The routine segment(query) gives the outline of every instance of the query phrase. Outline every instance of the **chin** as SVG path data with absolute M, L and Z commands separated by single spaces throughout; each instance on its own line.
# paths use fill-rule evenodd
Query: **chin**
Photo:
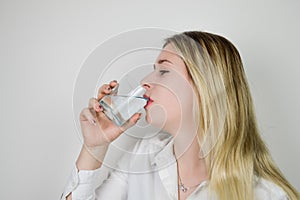
M 148 124 L 163 131 L 164 131 L 166 123 L 166 118 L 162 118 L 161 116 L 163 115 L 157 116 L 150 113 L 152 112 L 147 112 L 145 118 L 145 119 L 147 123 Z
M 148 125 L 149 123 L 151 125 L 152 124 L 152 120 L 150 116 L 149 117 L 148 113 L 146 113 L 145 119 Z

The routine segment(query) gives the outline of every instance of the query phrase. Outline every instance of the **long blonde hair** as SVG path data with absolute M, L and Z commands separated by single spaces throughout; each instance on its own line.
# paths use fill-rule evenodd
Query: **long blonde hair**
M 212 140 L 206 140 L 206 144 L 209 144 L 210 148 L 206 146 L 204 149 L 205 158 L 210 179 L 209 189 L 217 194 L 219 199 L 241 200 L 244 199 L 254 199 L 254 187 L 253 182 L 256 176 L 261 177 L 274 183 L 284 190 L 291 200 L 299 199 L 299 194 L 296 190 L 285 178 L 273 161 L 268 150 L 259 133 L 256 120 L 253 103 L 243 66 L 239 53 L 232 43 L 223 37 L 211 33 L 194 31 L 192 32 L 185 32 L 166 39 L 165 45 L 171 43 L 182 58 L 186 65 L 187 69 L 197 93 L 197 102 L 193 105 L 197 106 L 194 115 L 199 123 L 198 138 L 203 145 L 203 137 L 210 138 Z M 212 131 L 209 133 L 209 127 L 219 126 Z

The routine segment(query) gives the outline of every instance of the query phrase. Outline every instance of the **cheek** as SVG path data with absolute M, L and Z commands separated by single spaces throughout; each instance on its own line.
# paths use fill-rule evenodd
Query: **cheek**
M 168 123 L 168 125 L 173 125 L 180 124 L 183 116 L 185 117 L 189 116 L 190 117 L 193 110 L 193 90 L 191 86 L 187 80 L 183 76 L 173 73 L 173 76 L 167 76 L 162 80 L 156 82 L 155 86 L 152 91 L 153 98 L 155 98 L 155 102 L 149 108 L 148 113 L 146 117 L 147 122 L 160 128 L 165 126 L 165 123 Z
M 176 95 L 172 94 L 170 94 L 169 93 L 168 98 L 164 98 L 161 104 L 164 108 L 164 111 L 167 118 L 167 121 L 172 122 L 178 122 L 177 118 L 178 119 L 180 117 L 182 108 L 181 102 L 179 100 Z
M 188 77 L 174 71 L 173 70 L 172 75 L 173 76 L 168 76 L 161 81 L 160 84 L 164 87 L 165 91 L 168 91 L 168 100 L 172 99 L 176 99 L 176 103 L 181 105 L 183 107 L 190 104 L 194 95 L 194 92 L 192 84 L 189 79 Z

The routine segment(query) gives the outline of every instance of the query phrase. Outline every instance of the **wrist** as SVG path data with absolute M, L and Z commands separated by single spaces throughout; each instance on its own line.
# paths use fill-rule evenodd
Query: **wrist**
M 78 158 L 76 162 L 76 167 L 77 165 L 78 170 L 94 170 L 101 167 L 103 161 L 108 148 L 108 145 L 92 147 L 88 147 L 84 144 L 82 147 L 81 151 Z

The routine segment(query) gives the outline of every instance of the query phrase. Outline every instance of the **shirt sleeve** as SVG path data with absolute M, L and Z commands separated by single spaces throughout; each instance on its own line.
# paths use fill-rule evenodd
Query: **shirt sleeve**
M 123 200 L 127 199 L 128 177 L 128 173 L 117 169 L 125 169 L 124 167 L 128 165 L 128 156 L 122 156 L 117 165 L 116 169 L 112 170 L 108 170 L 110 169 L 104 165 L 99 168 L 95 170 L 81 170 L 79 171 L 75 165 L 72 171 L 66 186 L 60 200 L 65 200 L 68 195 L 72 192 L 72 200 L 95 200 L 104 199 Z
M 81 170 L 79 171 L 76 166 L 77 165 L 74 165 L 67 183 L 65 187 L 64 191 L 61 196 L 61 200 L 64 200 L 72 191 L 72 200 L 92 200 L 96 199 L 95 194 L 95 189 L 100 186 L 103 182 L 108 176 L 109 170 L 102 166 L 99 168 L 95 170 Z
M 104 165 L 99 168 L 95 170 L 78 170 L 76 166 L 74 166 L 61 198 L 61 200 L 65 200 L 68 195 L 72 192 L 72 200 L 101 200 L 105 199 L 122 200 L 126 200 L 128 192 L 128 169 L 130 169 L 132 156 L 132 153 L 124 153 L 119 159 L 116 167 L 112 170 Z M 133 146 L 133 152 L 138 151 L 136 150 L 140 147 L 139 142 Z

